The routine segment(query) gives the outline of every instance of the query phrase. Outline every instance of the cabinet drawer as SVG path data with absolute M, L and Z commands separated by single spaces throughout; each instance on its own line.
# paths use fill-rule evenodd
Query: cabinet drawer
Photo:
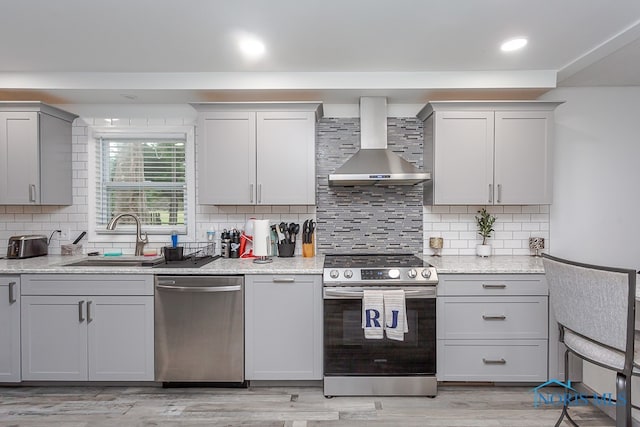
M 154 275 L 124 275 L 90 274 L 28 274 L 21 276 L 22 286 L 22 295 L 147 295 L 154 295 Z
M 539 382 L 547 380 L 547 340 L 542 340 L 438 340 L 438 357 L 437 378 L 441 381 L 481 381 L 504 382 Z
M 546 296 L 532 297 L 442 297 L 438 299 L 438 339 L 546 339 L 548 335 L 548 319 L 547 300 Z
M 529 295 L 548 295 L 548 288 L 543 274 L 500 275 L 446 275 L 444 274 L 439 276 L 439 282 L 437 288 L 438 296 L 506 296 Z

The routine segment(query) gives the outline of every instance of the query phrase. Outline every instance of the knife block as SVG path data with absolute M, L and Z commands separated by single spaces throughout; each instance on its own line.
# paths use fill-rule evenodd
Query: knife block
M 303 243 L 302 246 L 302 253 L 303 257 L 314 257 L 315 255 L 315 245 L 314 240 L 316 240 L 312 237 L 311 243 Z

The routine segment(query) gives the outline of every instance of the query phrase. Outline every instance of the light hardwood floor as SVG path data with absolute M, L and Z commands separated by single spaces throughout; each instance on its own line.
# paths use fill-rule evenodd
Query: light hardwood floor
M 242 426 L 259 427 L 408 426 L 473 426 L 532 427 L 553 426 L 560 412 L 559 407 L 533 407 L 533 392 L 527 387 L 442 386 L 436 398 L 414 397 L 337 397 L 326 400 L 320 387 L 253 387 L 245 389 L 128 387 L 0 387 L 0 426 L 42 427 L 149 426 Z M 597 409 L 590 406 L 572 409 L 572 415 L 581 426 L 613 426 L 614 422 Z

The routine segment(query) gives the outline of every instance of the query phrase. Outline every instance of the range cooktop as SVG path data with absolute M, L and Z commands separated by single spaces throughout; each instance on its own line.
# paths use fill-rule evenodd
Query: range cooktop
M 401 284 L 405 285 L 409 284 L 422 285 L 436 284 L 438 281 L 436 269 L 418 257 L 411 254 L 330 254 L 325 256 L 323 275 L 323 281 L 325 285 L 350 285 L 354 284 L 361 285 Z
M 330 254 L 325 256 L 324 268 L 357 268 L 390 267 L 417 267 L 430 266 L 420 258 L 411 254 L 334 254 Z

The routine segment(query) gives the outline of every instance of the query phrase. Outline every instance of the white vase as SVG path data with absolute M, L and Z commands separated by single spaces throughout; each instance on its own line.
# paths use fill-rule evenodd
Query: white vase
M 477 245 L 476 246 L 476 252 L 477 256 L 483 257 L 487 257 L 491 256 L 492 250 L 492 249 L 491 245 L 485 245 L 479 244 Z

